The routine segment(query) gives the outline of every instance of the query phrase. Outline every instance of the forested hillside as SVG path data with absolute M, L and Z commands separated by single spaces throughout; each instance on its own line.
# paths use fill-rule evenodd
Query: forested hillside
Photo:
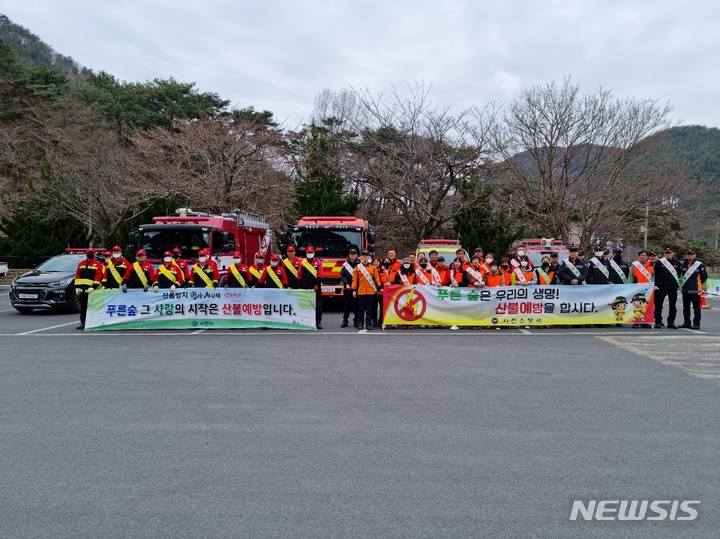
M 668 109 L 647 98 L 618 99 L 609 91 L 600 90 L 584 96 L 570 78 L 524 89 L 504 115 L 479 106 L 453 115 L 430 105 L 430 87 L 418 82 L 408 97 L 393 95 L 385 102 L 363 90 L 322 91 L 307 109 L 314 122 L 295 133 L 275 123 L 273 111 L 255 111 L 251 104 L 235 109 L 219 94 L 198 92 L 192 84 L 171 79 L 121 83 L 110 73 L 89 71 L 42 42 L 39 37 L 0 14 L 0 255 L 27 265 L 33 257 L 52 255 L 62 246 L 124 244 L 129 228 L 182 205 L 205 211 L 231 211 L 236 208 L 265 215 L 276 232 L 303 214 L 348 213 L 368 219 L 376 226 L 379 252 L 391 248 L 408 253 L 423 238 L 451 237 L 501 252 L 516 234 L 560 238 L 582 244 L 643 245 L 646 224 L 648 248 L 695 246 L 709 262 L 720 226 L 720 130 L 701 126 L 669 127 Z

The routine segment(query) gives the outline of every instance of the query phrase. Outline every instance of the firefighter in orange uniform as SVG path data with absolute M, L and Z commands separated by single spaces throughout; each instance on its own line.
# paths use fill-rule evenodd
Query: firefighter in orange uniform
M 286 257 L 282 262 L 283 269 L 285 270 L 288 280 L 288 287 L 294 289 L 301 288 L 299 285 L 299 270 L 301 262 L 300 258 L 296 256 L 296 251 L 295 246 L 291 245 L 286 248 Z M 313 255 L 314 253 L 314 247 L 313 249 Z M 308 252 L 306 249 L 306 255 Z
M 360 325 L 359 329 L 363 329 L 363 322 L 365 329 L 372 330 L 372 310 L 374 297 L 378 292 L 381 284 L 377 270 L 374 265 L 370 262 L 370 253 L 366 251 L 361 252 L 362 262 L 354 269 L 352 281 L 353 296 L 357 298 L 358 302 L 358 318 Z
M 80 324 L 76 329 L 80 330 L 85 328 L 89 294 L 99 287 L 103 272 L 103 266 L 95 257 L 95 252 L 93 248 L 86 249 L 86 259 L 80 262 L 77 267 L 74 281 L 75 291 L 80 304 Z
M 219 285 L 225 288 L 248 288 L 252 280 L 252 277 L 247 266 L 242 261 L 242 255 L 239 251 L 233 252 L 233 262 L 228 269 L 226 273 L 222 278 Z
M 122 291 L 126 292 L 128 288 L 137 289 L 141 288 L 145 291 L 149 290 L 150 285 L 156 281 L 156 277 L 154 268 L 147 260 L 147 252 L 143 249 L 136 251 L 136 262 L 128 266 L 123 278 Z
M 185 279 L 183 270 L 174 262 L 171 251 L 165 251 L 163 255 L 163 263 L 158 267 L 154 289 L 157 293 L 157 289 L 169 289 L 172 293 L 178 288 L 184 286 Z
M 300 288 L 304 290 L 315 290 L 316 326 L 318 330 L 322 329 L 322 291 L 321 289 L 323 276 L 323 269 L 322 262 L 315 257 L 315 251 L 313 246 L 306 247 L 306 258 L 301 260 L 299 264 L 297 279 Z
M 122 250 L 119 245 L 115 245 L 112 250 L 111 257 L 106 257 L 105 270 L 102 279 L 102 287 L 108 289 L 119 289 L 123 282 L 123 278 L 130 264 L 122 255 Z
M 192 266 L 188 281 L 188 285 L 192 287 L 196 286 L 204 288 L 214 288 L 218 286 L 219 278 L 219 273 L 217 265 L 210 255 L 209 249 L 202 249 L 198 254 L 198 262 Z
M 270 259 L 270 267 L 266 266 L 259 280 L 259 285 L 265 288 L 271 288 L 282 289 L 287 287 L 288 283 L 287 275 L 284 269 L 280 265 L 280 258 L 278 254 L 273 254 Z

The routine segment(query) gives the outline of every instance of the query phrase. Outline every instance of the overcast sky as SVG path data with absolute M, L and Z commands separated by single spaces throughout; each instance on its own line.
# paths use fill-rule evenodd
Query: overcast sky
M 720 128 L 720 3 L 716 0 L 681 2 L 674 0 L 543 0 L 441 0 L 252 0 L 124 0 L 118 3 L 101 0 L 0 0 L 0 13 L 33 32 L 53 48 L 96 72 L 103 69 L 123 81 L 136 82 L 173 77 L 180 82 L 195 82 L 199 92 L 215 92 L 235 106 L 269 110 L 290 129 L 311 116 L 315 96 L 324 88 L 368 87 L 374 93 L 421 81 L 432 85 L 431 102 L 459 111 L 466 106 L 509 103 L 522 88 L 570 76 L 588 93 L 601 86 L 621 97 L 653 98 L 672 106 L 671 121 Z

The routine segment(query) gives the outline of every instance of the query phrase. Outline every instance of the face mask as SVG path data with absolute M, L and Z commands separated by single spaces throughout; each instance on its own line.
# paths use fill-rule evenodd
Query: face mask
M 507 269 L 508 267 L 508 265 L 507 264 L 503 264 L 500 266 L 504 269 Z
M 263 264 L 264 263 L 264 259 L 257 259 L 256 261 L 256 265 L 258 265 L 258 266 Z
M 490 269 L 492 273 L 497 273 L 498 271 L 498 270 L 497 266 L 492 266 Z
M 234 264 L 240 264 L 242 260 L 241 258 L 234 258 L 233 261 Z
M 424 261 L 419 264 L 422 268 L 426 268 L 428 264 L 428 263 Z
M 599 258 L 600 257 L 604 254 L 602 253 L 604 252 L 599 251 L 595 252 L 595 256 Z
M 307 258 L 311 260 L 314 258 L 314 253 L 307 253 Z
M 521 261 L 520 265 L 522 266 L 520 267 L 527 267 L 528 264 L 527 261 Z
M 164 257 L 164 259 L 163 259 L 165 263 L 168 263 L 172 261 L 172 257 Z
M 200 263 L 202 263 L 206 262 L 207 258 L 208 257 L 202 256 L 201 255 L 198 259 Z
M 272 261 L 271 264 L 272 267 L 275 268 L 278 266 L 278 262 L 276 261 Z
M 544 269 L 548 268 L 550 264 L 548 262 L 544 262 L 542 265 L 543 270 Z
M 494 259 L 491 257 L 487 257 L 485 260 L 485 261 L 487 264 L 491 263 Z
M 405 269 L 409 269 L 410 268 L 410 264 L 403 264 L 403 268 Z
M 518 251 L 517 253 L 518 257 L 524 256 L 525 255 L 525 251 Z
M 121 253 L 119 253 L 113 252 L 112 255 L 113 258 L 117 259 L 121 257 Z
M 93 253 L 87 253 L 87 259 L 93 259 L 95 258 L 95 254 Z
M 384 262 L 383 265 L 383 267 L 388 268 L 392 265 L 391 264 L 390 262 Z
M 180 254 L 178 253 L 176 253 L 172 255 L 172 258 L 177 260 L 178 259 L 180 258 Z

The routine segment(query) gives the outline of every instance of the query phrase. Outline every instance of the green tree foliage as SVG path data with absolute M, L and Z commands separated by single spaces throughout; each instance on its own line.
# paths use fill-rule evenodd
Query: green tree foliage
M 361 200 L 356 191 L 346 191 L 346 179 L 339 164 L 343 148 L 347 147 L 351 134 L 340 129 L 340 122 L 334 119 L 323 119 L 323 125 L 312 124 L 304 140 L 303 157 L 298 167 L 298 178 L 296 182 L 295 201 L 293 207 L 293 219 L 303 216 L 353 215 L 357 210 Z
M 462 245 L 471 249 L 477 246 L 482 246 L 485 252 L 493 252 L 498 258 L 504 255 L 514 240 L 524 236 L 524 231 L 513 216 L 497 209 L 493 206 L 494 188 L 489 184 L 479 182 L 476 178 L 461 182 L 459 189 L 460 199 L 466 201 L 454 219 L 454 228 Z
M 135 129 L 147 129 L 155 127 L 173 128 L 174 121 L 178 119 L 196 119 L 202 116 L 214 117 L 223 111 L 230 101 L 220 99 L 216 93 L 199 93 L 194 88 L 194 83 L 181 83 L 172 79 L 166 80 L 156 79 L 151 82 L 141 83 L 133 83 L 121 82 L 106 72 L 102 71 L 88 76 L 88 85 L 80 91 L 80 95 L 86 102 L 94 104 L 105 118 L 114 126 L 120 135 L 127 136 Z

